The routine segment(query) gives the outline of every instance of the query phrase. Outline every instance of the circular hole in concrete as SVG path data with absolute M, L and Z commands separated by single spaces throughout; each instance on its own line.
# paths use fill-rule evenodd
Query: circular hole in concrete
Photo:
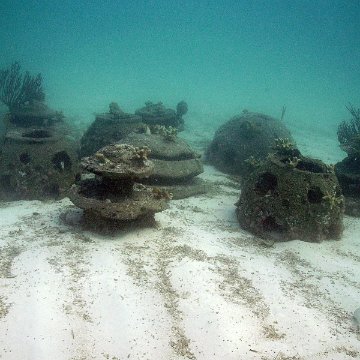
M 277 223 L 275 217 L 270 215 L 271 216 L 267 216 L 262 222 L 263 230 L 267 232 L 274 232 L 272 231 L 280 232 L 283 230 L 282 226 Z
M 66 151 L 60 151 L 53 155 L 52 160 L 53 165 L 56 170 L 61 171 L 67 171 L 71 170 L 72 163 L 70 158 Z
M 255 188 L 255 192 L 260 195 L 263 196 L 275 190 L 277 186 L 277 177 L 274 175 L 268 172 L 265 173 L 259 176 L 258 180 L 256 183 Z
M 321 191 L 319 187 L 316 187 L 309 189 L 307 193 L 307 196 L 309 203 L 315 204 L 313 203 L 321 203 L 322 199 L 324 195 L 322 191 Z
M 31 158 L 29 154 L 27 153 L 22 153 L 21 155 L 20 153 L 19 159 L 22 163 L 26 165 L 27 164 L 31 161 Z

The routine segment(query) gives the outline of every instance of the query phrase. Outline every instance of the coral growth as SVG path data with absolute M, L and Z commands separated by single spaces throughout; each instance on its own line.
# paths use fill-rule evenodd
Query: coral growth
M 85 179 L 77 184 L 73 185 L 69 192 L 69 197 L 73 203 L 83 209 L 85 218 L 88 223 L 101 225 L 103 221 L 118 222 L 118 224 L 139 219 L 150 219 L 154 222 L 154 214 L 165 209 L 168 202 L 171 198 L 170 194 L 162 190 L 157 191 L 138 183 L 142 179 L 148 178 L 154 169 L 154 164 L 148 158 L 150 151 L 148 147 L 137 147 L 127 144 L 112 144 L 101 149 L 93 156 L 83 158 L 81 164 L 83 169 L 88 172 L 95 174 L 95 178 Z
M 175 141 L 177 136 L 178 131 L 177 128 L 170 126 L 156 125 L 151 127 L 151 132 L 154 134 L 160 134 L 165 140 L 170 141 Z
M 45 100 L 45 95 L 42 86 L 42 77 L 40 73 L 35 76 L 30 75 L 29 72 L 21 73 L 21 68 L 18 62 L 16 62 L 6 69 L 0 70 L 0 101 L 9 107 L 10 111 L 18 109 L 29 103 L 31 104 L 35 101 L 39 101 L 41 102 Z
M 340 206 L 343 206 L 344 202 L 344 197 L 340 194 L 336 194 L 338 193 L 334 190 L 335 191 L 327 191 L 325 195 L 321 198 L 324 200 L 329 204 L 331 210 Z
M 186 102 L 182 101 L 178 103 L 176 111 L 172 109 L 165 107 L 162 102 L 154 103 L 150 101 L 145 102 L 145 107 L 136 110 L 135 114 L 141 116 L 143 122 L 150 126 L 158 125 L 162 125 L 167 127 L 170 126 L 174 127 L 181 131 L 184 129 L 184 121 L 181 117 L 186 114 L 188 109 Z
M 160 188 L 154 187 L 152 190 L 152 192 L 154 196 L 156 199 L 160 199 L 171 200 L 173 198 L 173 194 L 165 190 Z
M 250 169 L 254 169 L 260 166 L 262 163 L 261 159 L 259 159 L 251 155 L 250 157 L 243 161 L 249 166 Z
M 342 223 L 344 207 L 344 202 L 339 184 L 334 172 L 324 163 L 319 160 L 308 158 L 300 155 L 291 157 L 277 153 L 272 153 L 246 177 L 242 185 L 240 198 L 237 204 L 237 216 L 241 226 L 259 236 L 268 239 L 283 241 L 298 239 L 309 241 L 320 241 L 326 239 L 339 239 L 342 233 L 343 227 Z M 281 144 L 288 144 L 288 142 L 281 142 Z
M 337 136 L 338 134 L 338 139 L 340 143 L 340 147 L 346 152 L 347 152 L 349 156 L 356 156 L 360 154 L 360 108 L 356 109 L 353 105 L 349 104 L 347 108 L 350 113 L 352 117 L 349 121 L 343 121 L 338 127 Z
M 82 167 L 88 171 L 100 175 L 117 178 L 140 178 L 147 177 L 153 170 L 153 165 L 148 158 L 151 150 L 147 147 L 136 147 L 126 144 L 111 144 L 97 151 L 94 156 L 86 157 L 82 159 Z
M 141 121 L 141 117 L 133 114 L 125 113 L 116 102 L 111 102 L 109 105 L 109 110 L 107 113 L 97 114 L 95 120 L 86 131 L 81 139 L 81 143 L 80 156 L 83 157 L 93 155 L 98 150 L 107 145 L 117 142 L 132 132 L 139 133 L 144 133 L 146 130 L 146 125 Z
M 276 138 L 275 140 L 275 144 L 274 149 L 281 153 L 282 152 L 286 152 L 293 149 L 295 146 L 293 142 L 291 142 L 291 140 L 287 138 Z
M 296 156 L 292 157 L 289 157 L 287 160 L 287 162 L 288 166 L 292 168 L 296 168 L 302 160 L 300 160 L 302 159 Z

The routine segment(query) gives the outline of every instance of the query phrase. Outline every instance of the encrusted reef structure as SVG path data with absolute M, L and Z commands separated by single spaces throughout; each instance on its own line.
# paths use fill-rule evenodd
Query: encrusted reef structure
M 179 102 L 177 105 L 176 111 L 165 107 L 162 102 L 157 103 L 153 103 L 149 101 L 145 103 L 145 107 L 140 108 L 134 113 L 142 118 L 143 122 L 150 126 L 160 125 L 168 127 L 170 126 L 175 128 L 181 131 L 184 129 L 184 124 L 183 115 L 187 114 L 188 108 L 187 103 L 184 101 Z
M 200 155 L 193 151 L 185 141 L 177 137 L 173 128 L 158 127 L 157 133 L 148 134 L 130 134 L 118 143 L 126 143 L 137 147 L 142 146 L 146 146 L 151 150 L 150 154 L 150 158 L 154 165 L 154 170 L 145 181 L 150 185 L 172 193 L 174 199 L 182 198 L 206 192 L 206 185 L 200 180 L 195 177 L 203 172 L 203 168 Z
M 295 239 L 317 242 L 326 239 L 340 239 L 343 228 L 343 221 L 344 200 L 333 168 L 320 161 L 302 156 L 298 150 L 283 145 L 289 142 L 278 142 L 278 151 L 270 155 L 250 173 L 243 185 L 241 195 L 237 205 L 236 213 L 241 227 L 262 238 L 283 241 Z
M 120 108 L 117 103 L 113 102 L 109 106 L 109 112 L 107 113 L 97 115 L 94 121 L 81 139 L 81 148 L 80 153 L 81 157 L 92 155 L 98 150 L 105 146 L 120 140 L 132 132 L 144 133 L 146 130 L 146 125 L 142 122 L 142 118 L 140 116 L 123 112 Z
M 249 162 L 256 162 L 265 158 L 275 145 L 275 140 L 279 138 L 286 138 L 291 139 L 290 133 L 283 122 L 269 116 L 259 113 L 255 113 L 244 110 L 240 116 L 235 116 L 219 128 L 216 132 L 214 138 L 206 152 L 206 160 L 220 170 L 227 173 L 236 175 L 245 176 L 249 170 Z
M 13 129 L 8 131 L 5 136 L 5 141 L 1 149 L 0 170 L 0 198 L 4 200 L 34 199 L 43 200 L 41 199 L 58 198 L 64 196 L 67 190 L 74 182 L 79 175 L 78 168 L 78 159 L 76 143 L 72 139 L 67 137 L 65 132 L 56 127 L 54 128 L 43 128 Z
M 351 104 L 348 109 L 352 117 L 349 121 L 343 121 L 338 128 L 338 138 L 341 148 L 347 153 L 347 157 L 335 165 L 335 171 L 345 197 L 345 214 L 360 217 L 360 109 L 356 109 Z
M 169 193 L 151 188 L 137 182 L 142 180 L 151 175 L 154 169 L 154 165 L 148 158 L 150 150 L 146 147 L 136 147 L 126 144 L 114 144 L 105 147 L 96 152 L 93 156 L 83 158 L 81 164 L 84 170 L 97 176 L 83 180 L 78 184 L 74 184 L 69 191 L 69 198 L 75 205 L 84 210 L 84 216 L 88 224 L 97 224 L 109 221 L 121 224 L 136 220 L 145 219 L 149 221 L 154 221 L 154 214 L 167 208 L 167 204 L 171 197 Z
M 15 63 L 9 68 L 0 72 L 0 100 L 8 106 L 9 112 L 2 118 L 6 129 L 3 143 L 0 150 L 0 199 L 6 200 L 58 198 L 63 196 L 79 175 L 78 170 L 78 147 L 76 141 L 69 136 L 69 128 L 65 123 L 63 113 L 51 110 L 44 102 L 45 98 L 42 88 L 40 74 L 34 77 L 26 73 L 22 76 L 19 64 Z

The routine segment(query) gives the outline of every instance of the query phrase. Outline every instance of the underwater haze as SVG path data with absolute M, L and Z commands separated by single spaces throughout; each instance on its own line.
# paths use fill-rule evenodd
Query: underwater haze
M 351 360 L 360 358 L 360 0 L 0 0 L 0 360 L 220 360 Z
M 168 0 L 96 1 L 2 0 L 0 4 L 1 15 L 0 32 L 0 69 L 18 60 L 24 69 L 43 75 L 47 101 L 51 107 L 61 110 L 68 116 L 80 117 L 90 122 L 94 119 L 91 113 L 105 111 L 110 101 L 117 101 L 125 111 L 132 112 L 146 101 L 163 101 L 166 106 L 174 107 L 182 98 L 188 102 L 192 121 L 204 119 L 214 126 L 214 122 L 223 121 L 245 109 L 262 112 L 279 117 L 282 107 L 286 106 L 286 122 L 298 126 L 311 126 L 335 133 L 337 124 L 348 117 L 345 105 L 349 103 L 360 106 L 360 74 L 359 70 L 360 48 L 360 2 L 356 0 L 300 0 L 174 1 Z

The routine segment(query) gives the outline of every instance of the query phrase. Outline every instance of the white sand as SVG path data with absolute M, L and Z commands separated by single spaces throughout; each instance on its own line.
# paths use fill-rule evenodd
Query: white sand
M 169 209 L 157 215 L 157 228 L 129 229 L 110 236 L 82 231 L 76 224 L 80 213 L 67 199 L 57 202 L 16 202 L 4 204 L 0 209 L 0 359 L 12 360 L 87 359 L 231 359 L 292 360 L 349 359 L 360 358 L 360 333 L 352 319 L 353 312 L 360 307 L 360 219 L 345 217 L 345 230 L 341 241 L 327 241 L 319 244 L 296 241 L 280 243 L 270 248 L 239 228 L 234 211 L 240 190 L 229 178 L 207 166 L 202 177 L 215 184 L 215 190 L 206 195 L 172 202 Z M 59 219 L 64 212 L 75 225 L 67 225 Z M 317 148 L 318 153 L 335 160 L 326 148 Z

